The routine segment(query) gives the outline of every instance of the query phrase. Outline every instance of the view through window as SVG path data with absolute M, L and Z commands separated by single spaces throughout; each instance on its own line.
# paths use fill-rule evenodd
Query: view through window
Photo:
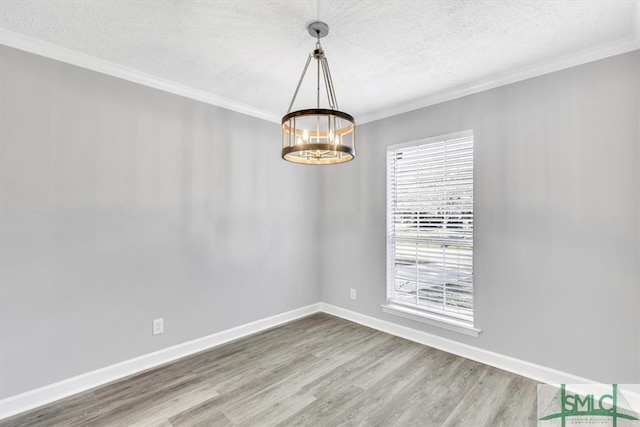
M 464 132 L 387 147 L 387 191 L 388 287 L 387 291 L 388 303 L 405 306 L 448 319 L 453 319 L 473 326 L 473 131 Z

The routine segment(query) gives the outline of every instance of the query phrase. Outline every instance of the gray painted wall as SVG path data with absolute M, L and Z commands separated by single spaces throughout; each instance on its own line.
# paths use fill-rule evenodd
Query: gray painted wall
M 321 220 L 323 256 L 334 268 L 323 271 L 321 301 L 509 356 L 603 382 L 640 383 L 640 143 L 639 138 L 640 50 L 363 125 L 359 128 L 357 161 L 322 171 L 323 202 Z M 482 329 L 481 337 L 473 338 L 380 312 L 385 300 L 386 240 L 386 175 L 385 154 L 387 145 L 450 133 L 473 128 L 475 135 L 475 248 L 474 261 L 476 326 Z M 349 300 L 349 288 L 357 288 L 358 300 Z
M 280 129 L 278 125 L 5 47 L 0 47 L 0 142 L 1 202 L 0 397 L 6 397 L 199 337 L 318 302 L 320 285 L 313 259 L 318 255 L 317 208 L 318 171 L 284 162 L 279 157 Z M 161 317 L 166 321 L 164 335 L 151 336 L 151 320 Z
M 504 354 L 605 382 L 640 383 L 640 183 L 639 51 L 615 57 L 360 126 L 357 161 L 320 170 L 280 161 L 278 125 L 5 47 L 0 47 L 0 346 L 0 399 L 149 352 L 321 301 Z M 484 332 L 475 339 L 382 313 L 379 306 L 385 302 L 385 146 L 470 128 L 476 135 L 476 250 L 475 254 L 476 324 Z M 152 318 L 165 318 L 165 335 L 150 335 Z M 331 268 L 320 271 L 312 260 L 319 254 Z M 358 289 L 358 301 L 349 301 L 349 288 Z

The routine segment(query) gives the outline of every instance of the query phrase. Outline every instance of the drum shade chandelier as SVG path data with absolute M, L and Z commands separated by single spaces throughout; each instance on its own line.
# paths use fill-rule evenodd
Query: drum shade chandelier
M 308 57 L 301 76 L 286 114 L 282 119 L 282 159 L 296 163 L 322 165 L 347 162 L 355 158 L 355 121 L 351 115 L 338 110 L 338 106 L 327 59 L 319 40 L 328 34 L 329 28 L 326 23 L 317 21 L 308 25 L 308 33 L 317 40 L 315 48 Z M 316 92 L 316 106 L 313 108 L 291 111 L 312 58 L 317 61 Z M 323 79 L 329 108 L 320 108 L 321 81 Z

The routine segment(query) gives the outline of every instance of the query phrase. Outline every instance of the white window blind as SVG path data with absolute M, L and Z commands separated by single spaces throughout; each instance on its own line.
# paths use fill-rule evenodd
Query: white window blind
M 388 147 L 387 164 L 388 272 L 388 302 L 427 312 L 473 325 L 473 134 L 471 130 L 446 136 Z

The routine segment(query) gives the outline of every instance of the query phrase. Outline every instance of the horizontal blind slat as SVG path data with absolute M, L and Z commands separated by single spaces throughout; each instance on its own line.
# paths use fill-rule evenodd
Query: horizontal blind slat
M 392 291 L 388 300 L 472 321 L 473 311 L 473 135 L 427 143 L 419 143 L 388 151 L 387 160 L 388 210 L 387 225 L 388 238 L 392 248 L 389 268 L 393 270 Z

